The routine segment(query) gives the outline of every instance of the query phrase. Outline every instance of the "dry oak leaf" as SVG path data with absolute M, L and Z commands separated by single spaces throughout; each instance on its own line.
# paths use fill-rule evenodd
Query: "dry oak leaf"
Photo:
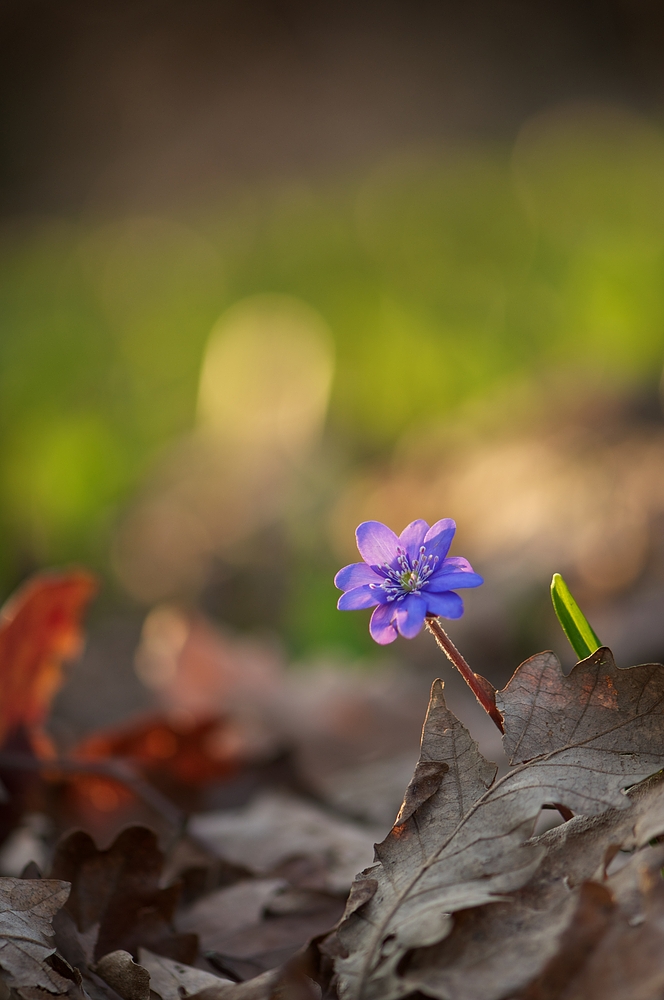
M 198 948 L 197 936 L 193 934 L 178 934 L 173 931 L 173 914 L 179 898 L 180 886 L 176 884 L 161 889 L 160 880 L 165 857 L 158 847 L 156 833 L 144 827 L 134 826 L 123 830 L 107 850 L 98 850 L 91 837 L 83 831 L 76 831 L 61 841 L 56 850 L 51 876 L 71 882 L 72 890 L 64 909 L 73 919 L 80 934 L 84 934 L 99 925 L 93 956 L 98 961 L 110 952 L 124 950 L 137 957 L 139 947 L 146 947 L 159 954 L 188 963 L 194 962 Z
M 568 929 L 560 939 L 558 951 L 548 962 L 542 972 L 515 1000 L 660 1000 L 664 993 L 664 882 L 661 871 L 664 860 L 664 847 L 659 844 L 635 852 L 624 867 L 616 874 L 603 882 L 587 882 L 582 885 L 578 905 Z
M 547 851 L 542 863 L 528 883 L 504 901 L 464 910 L 456 914 L 452 934 L 434 946 L 411 949 L 400 966 L 400 975 L 411 987 L 428 996 L 438 994 L 458 1000 L 502 1000 L 506 997 L 513 997 L 539 977 L 549 979 L 547 963 L 554 962 L 559 951 L 566 951 L 565 938 L 583 901 L 584 887 L 605 882 L 607 866 L 625 859 L 625 852 L 644 847 L 650 838 L 664 834 L 664 773 L 659 773 L 628 790 L 631 805 L 626 809 L 612 809 L 592 817 L 578 816 L 538 837 L 536 842 Z M 582 938 L 572 929 L 570 938 L 581 948 L 588 944 L 588 932 Z
M 505 722 L 504 741 L 513 769 L 495 782 L 495 766 L 487 762 L 465 728 L 445 706 L 442 680 L 434 682 L 422 737 L 421 756 L 400 817 L 384 841 L 376 847 L 376 863 L 361 874 L 337 934 L 342 955 L 335 961 L 341 1000 L 397 1000 L 412 992 L 412 985 L 399 973 L 403 958 L 411 949 L 438 944 L 452 932 L 454 912 L 500 900 L 528 883 L 547 851 L 538 841 L 528 843 L 542 805 L 556 801 L 575 813 L 594 816 L 610 808 L 629 808 L 630 801 L 621 791 L 664 767 L 664 666 L 649 665 L 618 669 L 609 650 L 601 648 L 565 676 L 553 653 L 540 653 L 522 664 L 496 700 Z M 446 999 L 447 993 L 434 990 L 430 995 Z
M 52 699 L 62 681 L 62 662 L 78 655 L 81 641 L 80 621 L 85 608 L 97 589 L 96 579 L 81 568 L 59 573 L 40 573 L 33 577 L 8 600 L 0 612 L 0 680 L 3 696 L 0 712 L 0 745 L 4 744 L 13 731 L 23 725 L 40 743 L 40 728 L 49 712 Z
M 25 880 L 17 878 L 5 877 L 0 879 L 0 965 L 6 974 L 9 985 L 18 989 L 22 987 L 36 987 L 58 996 L 66 993 L 71 985 L 70 981 L 57 973 L 46 961 L 54 952 L 52 920 L 57 911 L 64 905 L 71 887 L 65 882 L 51 879 Z

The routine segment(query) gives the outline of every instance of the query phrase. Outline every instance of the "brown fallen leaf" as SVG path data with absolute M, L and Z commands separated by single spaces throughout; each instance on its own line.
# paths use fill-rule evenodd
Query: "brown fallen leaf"
M 216 890 L 201 898 L 188 908 L 177 915 L 177 928 L 182 931 L 196 932 L 199 937 L 201 952 L 220 951 L 226 939 L 234 933 L 240 932 L 259 923 L 266 908 L 277 892 L 287 886 L 283 879 L 246 879 L 231 886 Z
M 246 980 L 283 964 L 304 946 L 312 936 L 330 931 L 343 912 L 343 900 L 324 892 L 292 888 L 282 879 L 254 879 L 241 882 L 203 897 L 178 917 L 178 928 L 195 931 L 199 934 L 201 950 L 219 972 L 241 980 Z
M 73 832 L 57 846 L 51 875 L 71 883 L 71 893 L 64 908 L 74 922 L 79 933 L 85 935 L 98 925 L 93 951 L 94 958 L 98 961 L 110 952 L 125 950 L 137 958 L 139 947 L 147 947 L 156 953 L 188 963 L 194 961 L 197 951 L 197 938 L 195 934 L 176 933 L 173 929 L 173 916 L 179 895 L 178 884 L 160 888 L 160 880 L 164 859 L 153 832 L 143 827 L 130 827 L 122 832 L 107 850 L 98 850 L 91 837 L 83 831 Z M 77 959 L 65 956 L 73 965 Z
M 296 959 L 282 967 L 268 971 L 246 982 L 229 985 L 225 984 L 209 987 L 193 995 L 189 1000 L 321 1000 L 321 990 L 317 983 L 309 977 L 301 967 L 301 963 Z
M 248 980 L 263 972 L 282 965 L 290 959 L 315 936 L 329 932 L 343 912 L 343 906 L 331 901 L 328 906 L 314 913 L 283 915 L 276 917 L 268 917 L 252 927 L 242 929 L 228 936 L 208 959 L 221 972 L 231 973 L 236 979 Z
M 274 969 L 246 982 L 229 984 L 223 983 L 219 985 L 210 986 L 193 995 L 189 1000 L 280 1000 L 276 991 L 280 984 L 281 970 Z M 283 1000 L 298 1000 L 298 998 L 288 998 L 287 994 L 283 996 Z
M 547 853 L 545 844 L 530 840 L 540 808 L 553 801 L 576 813 L 596 815 L 610 808 L 629 808 L 630 801 L 621 791 L 664 766 L 664 666 L 649 665 L 619 670 L 605 647 L 578 664 L 566 678 L 552 653 L 540 654 L 523 663 L 497 700 L 505 725 L 505 740 L 514 768 L 500 780 L 494 782 L 495 768 L 485 760 L 463 726 L 445 707 L 442 682 L 435 681 L 423 734 L 419 773 L 406 797 L 404 817 L 376 849 L 377 862 L 358 877 L 360 883 L 376 883 L 375 891 L 345 916 L 337 935 L 343 954 L 336 960 L 339 994 L 345 1000 L 397 1000 L 417 988 L 402 975 L 403 959 L 411 949 L 437 945 L 452 932 L 455 912 L 497 901 L 527 884 Z M 430 986 L 427 995 L 443 998 L 449 996 L 442 986 Z
M 609 880 L 608 888 L 618 890 L 613 893 L 616 904 L 609 915 L 608 925 L 595 948 L 590 951 L 587 960 L 559 993 L 550 991 L 546 1000 L 635 1000 L 659 1000 L 664 994 L 664 882 L 661 875 L 664 852 L 660 846 L 653 851 L 646 849 L 633 858 L 630 864 L 639 883 L 641 905 L 639 914 L 630 914 L 622 904 L 620 889 Z M 603 918 L 595 902 L 595 912 L 578 912 L 573 930 L 582 934 L 590 921 L 599 925 Z M 569 950 L 563 954 L 566 970 L 571 965 Z M 534 992 L 531 1000 L 540 1000 Z
M 39 988 L 57 996 L 66 994 L 72 982 L 59 974 L 48 962 L 55 950 L 52 922 L 54 916 L 65 902 L 69 894 L 70 887 L 65 881 L 50 879 L 26 880 L 0 877 L 0 966 L 6 974 L 9 985 L 15 988 Z
M 648 758 L 647 749 L 650 742 L 661 740 L 664 710 L 660 702 L 664 688 L 664 667 L 660 664 L 648 664 L 618 669 L 608 648 L 601 648 L 591 656 L 577 664 L 569 674 L 565 675 L 555 654 L 548 652 L 535 655 L 521 664 L 505 688 L 497 694 L 497 703 L 505 717 L 506 727 L 503 743 L 512 765 L 518 764 L 572 747 L 586 747 L 608 761 L 612 757 L 624 758 L 633 753 L 656 764 L 660 760 L 655 749 Z M 633 774 L 628 761 L 622 761 L 623 766 L 615 766 L 615 774 Z
M 615 902 L 611 892 L 606 886 L 596 882 L 586 882 L 581 886 L 577 907 L 572 920 L 559 939 L 560 955 L 554 956 L 545 967 L 539 977 L 528 986 L 521 996 L 521 1000 L 555 1000 L 567 987 L 609 928 L 615 907 Z
M 156 955 L 142 947 L 139 951 L 140 965 L 149 972 L 150 980 L 150 989 L 159 996 L 161 1000 L 183 1000 L 209 987 L 216 987 L 224 983 L 231 984 L 231 980 L 225 979 L 203 970 Z
M 283 792 L 269 791 L 258 796 L 246 808 L 197 814 L 190 820 L 189 831 L 215 853 L 236 865 L 242 865 L 258 876 L 270 875 L 291 859 L 304 858 L 318 862 L 321 873 L 320 887 L 334 893 L 346 894 L 356 872 L 371 860 L 377 830 L 361 826 L 353 821 L 340 819 L 312 803 Z
M 661 844 L 635 852 L 620 871 L 602 882 L 587 882 L 582 886 L 578 904 L 569 927 L 559 940 L 559 948 L 540 973 L 514 1000 L 659 1000 L 664 992 L 664 884 L 661 873 L 664 851 Z
M 457 1000 L 495 1000 L 516 994 L 537 977 L 557 953 L 578 906 L 581 887 L 592 879 L 604 879 L 607 866 L 620 850 L 631 851 L 648 843 L 641 831 L 655 832 L 654 836 L 664 833 L 664 774 L 658 774 L 628 791 L 630 806 L 626 809 L 613 809 L 594 817 L 579 816 L 537 838 L 537 843 L 547 851 L 542 863 L 528 884 L 505 900 L 456 913 L 452 934 L 434 946 L 410 949 L 400 968 L 403 979 L 426 994 L 436 990 Z
M 72 917 L 62 908 L 55 916 L 53 920 L 57 950 L 51 961 L 57 961 L 58 972 L 62 964 L 73 972 L 75 982 L 79 981 L 85 997 L 91 1000 L 122 1000 L 120 994 L 115 991 L 111 985 L 94 971 L 96 965 L 93 954 L 96 935 L 98 928 L 95 924 L 86 935 L 78 931 Z M 44 1000 L 43 996 L 34 1000 Z M 29 996 L 25 1000 L 33 1000 Z
M 312 783 L 320 796 L 338 811 L 376 827 L 389 828 L 398 812 L 403 798 L 403 791 L 409 781 L 418 758 L 414 743 L 410 749 L 402 753 L 376 760 L 360 761 L 345 768 L 317 775 Z
M 114 989 L 123 1000 L 150 1000 L 151 984 L 148 970 L 136 963 L 128 952 L 119 950 L 108 954 L 99 960 L 94 971 L 109 985 Z

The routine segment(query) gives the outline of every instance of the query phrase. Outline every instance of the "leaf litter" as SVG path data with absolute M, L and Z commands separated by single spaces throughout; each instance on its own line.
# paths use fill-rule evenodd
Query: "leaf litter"
M 541 807 L 558 802 L 572 812 L 588 816 L 629 808 L 630 800 L 622 790 L 648 777 L 664 765 L 664 666 L 648 665 L 618 670 L 608 649 L 602 648 L 565 675 L 553 653 L 539 654 L 524 662 L 496 700 L 504 720 L 506 744 L 513 770 L 495 782 L 495 767 L 485 760 L 465 728 L 445 707 L 442 682 L 435 681 L 423 732 L 421 756 L 396 824 L 376 850 L 377 863 L 360 874 L 358 904 L 351 898 L 336 936 L 339 953 L 336 963 L 339 995 L 346 1000 L 405 997 L 423 987 L 422 976 L 411 973 L 416 950 L 440 946 L 455 928 L 454 913 L 505 902 L 532 879 L 548 854 L 547 841 L 531 836 Z M 450 993 L 446 979 L 432 974 L 426 979 L 426 995 L 442 998 L 463 996 L 463 992 Z M 495 997 L 508 996 L 517 984 L 510 984 L 507 993 L 496 983 Z
M 99 736 L 99 759 L 139 764 L 143 780 L 178 800 L 169 813 L 147 794 L 141 807 L 159 831 L 131 825 L 101 849 L 84 830 L 63 837 L 43 879 L 33 863 L 20 878 L 0 877 L 0 995 L 27 999 L 66 996 L 92 1000 L 147 1000 L 195 997 L 199 1000 L 416 1000 L 660 1000 L 664 990 L 664 740 L 664 667 L 654 664 L 618 669 L 607 649 L 600 649 L 565 676 L 553 654 L 541 653 L 523 663 L 497 698 L 511 770 L 501 775 L 446 705 L 441 681 L 433 685 L 417 763 L 392 830 L 384 837 L 384 821 L 397 810 L 396 790 L 413 751 L 408 702 L 359 680 L 287 683 L 272 673 L 268 697 L 248 708 L 249 689 L 235 703 L 227 683 L 219 705 L 200 699 L 221 733 L 246 733 L 227 756 L 207 756 L 205 735 L 183 757 L 170 716 Z M 88 577 L 41 578 L 12 604 L 0 631 L 0 673 L 20 695 L 4 707 L 6 764 L 17 751 L 16 734 L 24 733 L 22 767 L 50 753 L 42 728 L 50 702 L 41 681 L 59 682 L 61 665 L 78 642 L 80 613 L 93 588 Z M 57 770 L 64 760 L 44 772 L 42 798 L 23 797 L 62 830 Z M 287 737 L 295 741 L 290 771 L 253 768 L 250 745 L 273 754 Z M 194 788 L 197 808 L 184 827 L 183 795 L 172 782 L 185 760 L 194 762 L 182 785 Z M 22 601 L 44 610 L 51 600 L 64 608 L 34 629 L 32 647 Z M 158 743 L 154 731 L 174 745 L 175 753 L 143 768 L 141 747 Z M 538 836 L 533 833 L 542 807 L 555 805 L 570 820 Z M 232 643 L 217 654 L 213 631 L 205 631 L 208 682 L 214 659 L 232 661 Z M 20 662 L 33 664 L 20 687 Z M 186 655 L 198 655 L 194 630 Z M 1 636 L 11 624 L 12 642 Z M 379 841 L 371 864 L 371 840 Z
M 66 882 L 50 879 L 46 880 L 28 881 L 15 878 L 2 878 L 0 882 L 0 966 L 7 975 L 7 982 L 13 987 L 37 987 L 57 995 L 66 992 L 70 984 L 47 962 L 55 950 L 52 919 L 65 902 L 69 894 L 70 887 Z

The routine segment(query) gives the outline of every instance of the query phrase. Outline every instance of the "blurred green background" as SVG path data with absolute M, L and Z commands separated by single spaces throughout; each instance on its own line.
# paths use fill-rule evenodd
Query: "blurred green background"
M 300 657 L 335 648 L 357 654 L 369 650 L 365 616 L 337 614 L 331 574 L 352 557 L 352 527 L 361 517 L 391 518 L 397 531 L 409 516 L 455 516 L 461 525 L 458 546 L 494 586 L 508 578 L 518 583 L 509 613 L 528 640 L 535 629 L 522 586 L 544 592 L 553 570 L 567 571 L 598 613 L 649 573 L 653 526 L 662 520 L 661 463 L 659 384 L 664 356 L 664 136 L 656 109 L 638 108 L 591 87 L 560 94 L 554 82 L 540 101 L 510 111 L 494 131 L 476 122 L 469 134 L 395 134 L 362 156 L 353 151 L 330 169 L 262 170 L 146 197 L 43 205 L 24 191 L 0 230 L 0 586 L 5 595 L 33 568 L 73 562 L 89 564 L 105 577 L 107 604 L 148 606 L 163 600 L 189 600 L 240 629 L 271 629 Z M 523 480 L 545 482 L 547 498 L 507 510 L 485 457 L 534 435 L 549 443 L 543 465 L 527 455 L 510 481 L 523 500 Z M 596 523 L 599 507 L 607 529 L 594 552 L 600 561 L 627 531 L 629 569 L 595 570 L 575 561 L 581 547 L 568 522 Z M 630 494 L 635 477 L 611 449 L 618 438 L 649 472 L 638 496 Z M 575 482 L 585 498 L 574 515 L 551 502 L 550 482 L 565 483 L 565 503 L 576 503 Z M 498 644 L 496 598 L 476 607 Z M 613 501 L 592 470 L 607 450 Z M 276 445 L 269 426 L 285 406 L 287 428 Z M 316 383 L 319 388 L 301 414 L 295 405 Z M 539 503 L 526 544 L 518 532 Z M 267 422 L 250 430 L 264 399 Z M 561 545 L 547 549 L 548 524 Z M 286 387 L 271 400 L 270 379 Z M 251 396 L 254 375 L 263 395 Z M 639 544 L 645 554 L 630 567 Z

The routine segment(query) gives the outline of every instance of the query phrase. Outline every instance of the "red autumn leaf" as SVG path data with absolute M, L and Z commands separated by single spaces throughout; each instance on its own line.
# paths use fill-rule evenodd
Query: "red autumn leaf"
M 2 695 L 0 702 L 0 747 L 21 726 L 30 733 L 36 750 L 43 753 L 47 743 L 40 729 L 48 714 L 52 700 L 62 682 L 62 663 L 78 654 L 81 644 L 81 618 L 88 603 L 97 590 L 97 582 L 91 574 L 81 568 L 67 571 L 37 574 L 24 584 L 6 603 L 0 612 L 0 688 Z

